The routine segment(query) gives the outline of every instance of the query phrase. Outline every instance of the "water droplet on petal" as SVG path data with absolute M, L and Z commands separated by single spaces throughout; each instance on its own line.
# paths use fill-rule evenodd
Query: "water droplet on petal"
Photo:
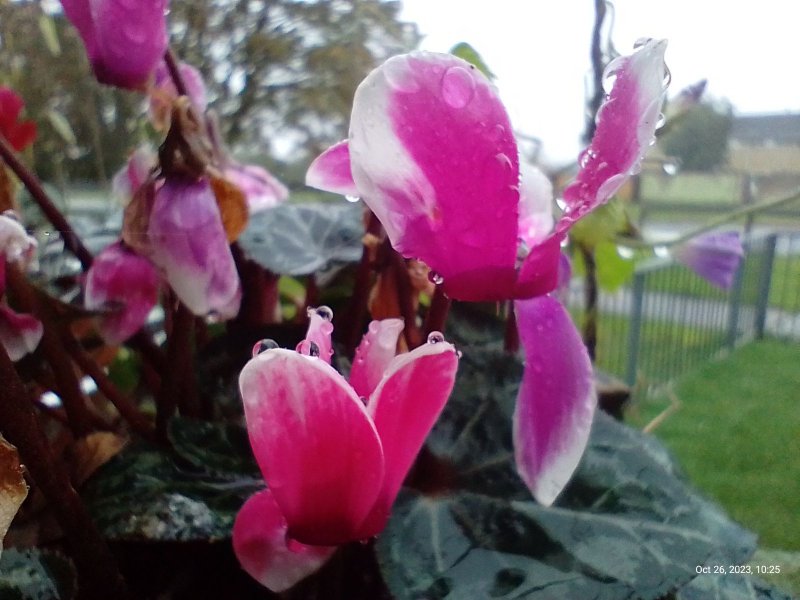
M 322 305 L 314 309 L 308 309 L 313 310 L 315 314 L 316 314 L 322 318 L 327 321 L 332 321 L 334 315 L 332 309 L 326 305 Z
M 345 195 L 345 199 L 349 202 L 351 203 L 355 203 L 360 201 L 360 197 L 351 195 Z
M 510 158 L 506 154 L 502 153 L 498 153 L 495 157 L 498 161 L 505 169 L 510 170 L 513 168 L 513 164 Z
M 302 341 L 297 345 L 296 350 L 299 354 L 312 357 L 320 357 L 320 349 L 318 345 L 314 342 L 306 339 Z
M 428 335 L 427 339 L 427 343 L 432 344 L 441 343 L 445 341 L 444 335 L 440 332 L 434 331 Z
M 460 66 L 455 66 L 448 69 L 443 76 L 441 86 L 442 95 L 445 102 L 453 108 L 464 108 L 472 99 L 475 92 L 475 82 L 470 72 L 466 69 Z
M 634 49 L 637 49 L 645 45 L 653 39 L 654 38 L 648 37 L 641 37 L 636 40 L 633 45 Z
M 664 114 L 663 113 L 659 113 L 656 123 L 655 127 L 658 129 L 662 127 L 665 123 L 666 119 Z
M 279 348 L 279 344 L 273 339 L 262 339 L 256 343 L 253 347 L 252 352 L 252 356 L 254 357 L 266 351 Z
M 444 281 L 444 279 L 442 275 L 437 272 L 433 271 L 430 271 L 428 275 L 429 280 L 433 283 L 437 285 L 441 285 Z

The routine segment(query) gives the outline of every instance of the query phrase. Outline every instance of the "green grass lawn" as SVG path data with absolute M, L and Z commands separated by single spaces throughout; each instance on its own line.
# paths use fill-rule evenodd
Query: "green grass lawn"
M 800 591 L 800 345 L 767 340 L 752 343 L 736 351 L 726 359 L 709 363 L 676 382 L 674 392 L 680 406 L 653 431 L 673 451 L 695 485 L 721 503 L 734 519 L 758 533 L 761 549 L 754 561 L 779 560 L 783 573 L 773 581 Z M 632 407 L 627 419 L 632 425 L 644 426 L 671 404 L 670 400 L 662 396 L 640 401 Z
M 720 502 L 735 519 L 759 533 L 761 546 L 800 552 L 800 346 L 771 340 L 752 343 L 736 351 L 726 359 L 707 364 L 676 383 L 675 394 L 681 406 L 658 426 L 655 432 L 674 452 L 694 483 Z M 629 419 L 632 424 L 645 425 L 671 402 L 663 397 L 643 400 L 632 408 Z

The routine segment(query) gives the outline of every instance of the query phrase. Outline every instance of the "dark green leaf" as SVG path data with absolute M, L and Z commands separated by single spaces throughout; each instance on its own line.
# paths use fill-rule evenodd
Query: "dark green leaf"
M 269 270 L 277 274 L 298 276 L 310 274 L 346 263 L 358 261 L 361 255 L 363 230 L 361 204 L 343 202 L 284 204 L 252 216 L 246 230 L 239 239 L 240 244 L 251 258 Z
M 70 560 L 59 553 L 36 549 L 18 550 L 12 548 L 4 551 L 0 560 L 0 598 L 11 600 L 69 600 L 75 596 L 77 589 L 75 570 Z
M 675 600 L 792 600 L 792 596 L 757 578 L 744 575 L 732 574 L 718 575 L 704 574 L 698 576 L 688 585 L 681 589 L 677 595 Z M 728 564 L 720 563 L 726 568 Z
M 185 541 L 213 541 L 228 538 L 237 512 L 245 500 L 253 493 L 263 487 L 263 481 L 255 477 L 209 474 L 206 468 L 198 468 L 179 454 L 170 453 L 143 441 L 131 445 L 99 469 L 85 485 L 82 495 L 99 528 L 107 538 L 118 540 Z M 193 444 L 205 434 L 211 439 L 219 437 L 202 428 L 198 437 L 187 436 L 185 432 L 180 434 L 183 453 L 198 461 L 199 457 L 193 450 Z M 215 468 L 226 462 L 211 451 L 209 455 Z M 186 438 L 196 440 L 190 444 Z
M 222 478 L 259 477 L 260 471 L 253 457 L 246 428 L 241 425 L 226 423 L 214 423 L 177 417 L 171 420 L 168 435 L 175 451 L 179 456 L 198 469 Z

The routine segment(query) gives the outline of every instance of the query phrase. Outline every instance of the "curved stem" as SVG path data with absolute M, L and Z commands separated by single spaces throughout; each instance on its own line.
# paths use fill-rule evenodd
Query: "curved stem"
M 451 300 L 446 295 L 440 285 L 437 285 L 434 293 L 424 326 L 424 335 L 427 336 L 432 332 L 436 331 L 444 333 L 447 318 L 451 304 Z

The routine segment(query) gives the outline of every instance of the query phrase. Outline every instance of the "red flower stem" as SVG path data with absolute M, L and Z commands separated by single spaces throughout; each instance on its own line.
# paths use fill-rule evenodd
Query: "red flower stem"
M 403 333 L 409 350 L 416 348 L 422 343 L 422 338 L 420 330 L 416 323 L 416 312 L 412 295 L 412 286 L 407 265 L 404 258 L 398 253 L 394 249 L 390 250 L 391 258 L 391 264 L 390 265 L 394 272 L 398 297 L 398 301 L 402 318 L 404 319 L 404 328 Z
M 441 285 L 437 285 L 434 293 L 424 326 L 424 332 L 426 337 L 432 332 L 436 331 L 444 333 L 447 318 L 451 304 L 451 300 L 446 296 Z
M 150 438 L 153 432 L 153 425 L 150 421 L 138 408 L 135 403 L 118 389 L 98 364 L 81 346 L 71 332 L 64 330 L 62 336 L 62 340 L 66 349 L 84 373 L 92 378 L 100 390 L 113 405 L 133 430 L 145 437 Z
M 4 137 L 0 134 L 0 157 L 11 169 L 26 188 L 53 227 L 60 232 L 66 248 L 78 258 L 85 272 L 93 263 L 93 256 L 63 215 L 49 197 L 38 180 L 17 157 L 13 150 Z M 157 368 L 162 368 L 164 364 L 164 357 L 160 350 L 144 332 L 140 331 L 130 341 L 131 346 L 137 349 L 144 358 L 149 361 Z
M 78 439 L 93 431 L 92 416 L 86 404 L 86 400 L 81 390 L 79 381 L 68 355 L 60 340 L 56 318 L 51 309 L 38 299 L 36 293 L 18 267 L 7 264 L 7 281 L 16 301 L 22 310 L 36 315 L 43 324 L 43 333 L 40 346 L 46 360 L 51 366 L 58 392 L 67 414 L 72 432 Z
M 88 269 L 93 259 L 91 252 L 85 247 L 64 216 L 51 200 L 38 180 L 17 157 L 13 150 L 4 137 L 0 134 L 0 156 L 25 186 L 33 199 L 56 230 L 60 231 L 65 247 L 78 258 L 84 271 Z
M 184 378 L 195 376 L 191 368 L 191 344 L 194 316 L 182 303 L 178 302 L 172 321 L 172 325 L 167 344 L 167 363 L 168 367 L 162 374 L 161 388 L 157 397 L 156 434 L 160 441 L 167 442 L 167 428 L 170 420 L 174 415 L 176 407 L 180 406 L 182 414 L 192 414 L 197 404 L 193 399 L 187 397 Z
M 368 245 L 364 243 L 361 259 L 356 273 L 352 297 L 346 316 L 341 326 L 346 329 L 344 340 L 347 354 L 352 355 L 358 345 L 363 329 L 363 324 L 367 316 L 369 294 L 372 282 L 373 266 L 372 255 L 375 250 Z M 370 211 L 366 228 L 366 236 L 373 236 L 377 238 L 380 234 L 381 225 L 375 214 Z
M 506 352 L 513 354 L 517 353 L 520 345 L 520 341 L 513 302 L 509 302 L 509 307 L 508 316 L 506 322 L 504 341 L 504 348 Z
M 24 386 L 4 348 L 0 345 L 0 409 L 0 428 L 11 443 L 17 446 L 22 459 L 34 481 L 47 500 L 65 534 L 77 569 L 82 598 L 97 600 L 111 598 L 125 600 L 133 598 L 128 590 L 109 549 L 97 530 L 80 498 L 71 484 L 65 471 L 55 460 Z
M 189 96 L 188 89 L 179 68 L 179 62 L 171 48 L 168 48 L 165 54 L 164 59 L 171 78 L 175 86 L 176 90 L 180 96 Z

